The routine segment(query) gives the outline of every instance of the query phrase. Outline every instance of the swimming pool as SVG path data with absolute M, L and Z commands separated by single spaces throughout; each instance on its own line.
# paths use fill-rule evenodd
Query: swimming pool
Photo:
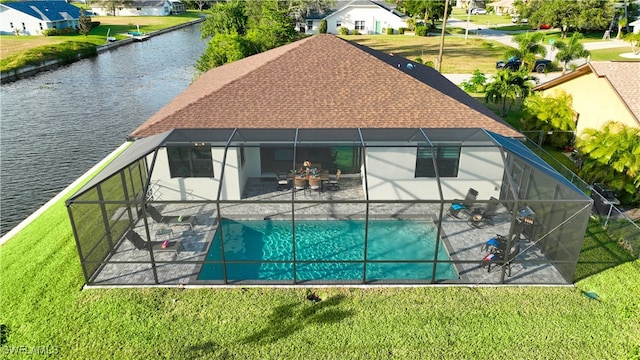
M 223 220 L 216 233 L 197 280 L 224 280 L 222 253 L 220 247 L 220 230 L 224 239 L 224 259 L 228 281 L 241 281 L 245 280 L 286 282 L 294 280 L 294 262 L 295 266 L 295 280 L 299 282 L 309 281 L 354 282 L 362 281 L 366 269 L 366 282 L 373 281 L 431 280 L 435 255 L 436 231 L 433 224 L 423 221 L 391 220 L 369 220 L 368 240 L 365 250 L 365 221 L 359 220 L 324 221 L 320 220 L 296 221 L 295 232 L 296 242 L 292 241 L 291 221 L 268 220 L 264 221 L 237 221 Z M 459 279 L 458 274 L 451 263 L 437 263 L 435 280 Z M 443 243 L 439 243 L 438 260 L 450 260 Z M 366 255 L 366 266 L 364 259 L 365 251 Z

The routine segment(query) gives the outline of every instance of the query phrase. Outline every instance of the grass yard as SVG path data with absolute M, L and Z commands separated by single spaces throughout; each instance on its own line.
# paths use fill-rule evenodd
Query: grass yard
M 619 55 L 621 54 L 628 53 L 632 53 L 631 45 L 626 47 L 611 48 L 607 49 L 593 50 L 590 51 L 591 55 L 591 60 L 596 61 L 640 61 L 640 58 L 626 58 Z
M 503 57 L 508 47 L 500 43 L 476 38 L 465 39 L 460 37 L 446 37 L 443 55 L 442 73 L 472 73 L 476 68 L 485 73 L 495 73 L 495 60 Z M 353 41 L 380 51 L 390 53 L 413 60 L 420 58 L 424 61 L 435 61 L 438 55 L 440 38 L 436 36 L 425 37 L 406 35 L 350 35 L 341 37 Z
M 640 263 L 612 241 L 594 220 L 590 223 L 576 273 L 577 287 L 476 287 L 373 288 L 369 289 L 341 288 L 287 289 L 253 288 L 214 289 L 145 288 L 81 290 L 83 278 L 64 203 L 60 201 L 0 248 L 1 299 L 0 306 L 0 349 L 5 355 L 40 349 L 62 359 L 98 358 L 247 359 L 307 359 L 311 356 L 332 359 L 390 358 L 405 359 L 478 358 L 547 358 L 632 359 L 640 357 Z M 305 299 L 314 290 L 323 300 L 315 304 Z M 584 292 L 596 292 L 599 301 L 585 296 Z
M 189 12 L 184 14 L 161 17 L 156 16 L 142 17 L 92 17 L 92 21 L 99 21 L 100 25 L 89 32 L 88 36 L 78 34 L 63 36 L 24 36 L 0 35 L 0 71 L 9 71 L 27 65 L 37 65 L 47 60 L 62 59 L 75 59 L 78 54 L 95 54 L 95 46 L 106 44 L 107 33 L 119 40 L 127 38 L 125 34 L 129 31 L 137 31 L 137 24 L 142 32 L 151 32 L 188 22 L 200 17 L 200 13 L 194 12 Z

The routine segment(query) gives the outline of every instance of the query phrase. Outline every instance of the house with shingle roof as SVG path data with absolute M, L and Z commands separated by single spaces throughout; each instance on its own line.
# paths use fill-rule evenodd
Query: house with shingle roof
M 8 2 L 0 3 L 0 34 L 41 35 L 44 30 L 51 29 L 78 28 L 81 12 L 79 8 L 61 0 L 55 0 L 51 1 L 30 1 Z
M 640 62 L 624 61 L 592 61 L 581 66 L 572 72 L 537 86 L 532 90 L 540 92 L 545 96 L 554 96 L 555 92 L 562 91 L 571 95 L 573 99 L 572 105 L 577 117 L 576 131 L 578 135 L 585 129 L 589 128 L 600 130 L 604 124 L 610 121 L 616 121 L 633 128 L 640 128 Z
M 353 0 L 351 1 L 337 1 L 332 5 L 328 11 L 311 13 L 304 16 L 304 24 L 299 24 L 301 31 L 307 34 L 317 34 L 322 20 L 327 20 L 327 32 L 333 34 L 338 34 L 341 27 L 349 29 L 350 33 L 356 31 L 360 34 L 386 34 L 388 28 L 394 29 L 394 33 L 398 33 L 398 29 L 407 26 L 405 21 L 408 16 L 396 10 L 395 6 L 385 1 L 361 0 Z
M 92 11 L 97 15 L 102 16 L 167 16 L 171 14 L 172 10 L 172 4 L 170 0 L 134 0 L 132 1 L 128 1 L 113 3 L 107 2 L 109 1 L 92 2 L 91 7 Z
M 593 201 L 576 185 L 564 177 L 525 146 L 522 135 L 434 69 L 324 33 L 211 69 L 131 133 L 125 149 L 65 202 L 87 285 L 134 285 L 351 284 L 480 283 L 571 284 Z M 486 269 L 488 259 L 477 251 L 495 234 L 503 234 L 511 263 Z M 398 220 L 418 225 L 419 231 L 408 230 Z M 311 228 L 297 227 L 308 220 Z M 371 250 L 380 245 L 380 257 Z M 381 225 L 381 232 L 370 230 Z

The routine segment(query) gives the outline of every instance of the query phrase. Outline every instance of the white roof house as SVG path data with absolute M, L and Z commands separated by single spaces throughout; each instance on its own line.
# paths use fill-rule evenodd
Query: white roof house
M 398 12 L 390 4 L 383 1 L 357 0 L 353 1 L 336 1 L 334 6 L 329 12 L 312 14 L 305 17 L 304 32 L 308 34 L 318 34 L 320 23 L 323 19 L 327 21 L 327 33 L 337 34 L 341 27 L 348 28 L 351 34 L 355 29 L 361 34 L 381 34 L 386 33 L 386 29 L 392 28 L 396 34 L 399 28 L 407 26 L 405 20 L 407 16 Z
M 102 16 L 106 16 L 110 15 L 115 16 L 166 16 L 171 14 L 172 4 L 169 0 L 138 0 L 129 2 L 116 3 L 111 6 L 109 2 L 99 3 L 92 3 L 92 11 L 97 15 Z
M 41 35 L 44 30 L 49 29 L 77 28 L 79 19 L 81 15 L 80 9 L 63 1 L 23 1 L 21 2 L 8 2 L 0 3 L 0 34 L 37 35 Z

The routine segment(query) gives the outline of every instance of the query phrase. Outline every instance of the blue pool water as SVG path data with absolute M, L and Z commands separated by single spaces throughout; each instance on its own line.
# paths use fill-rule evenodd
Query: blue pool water
M 228 281 L 251 280 L 272 280 L 285 281 L 294 279 L 294 245 L 295 249 L 295 269 L 297 281 L 319 280 L 346 281 L 359 281 L 363 280 L 365 245 L 365 222 L 349 220 L 341 221 L 296 221 L 295 231 L 296 243 L 292 241 L 291 221 L 224 221 L 219 227 L 199 276 L 199 280 L 224 280 L 220 241 L 220 230 L 224 239 L 224 256 Z M 385 280 L 431 280 L 436 240 L 436 230 L 432 224 L 422 221 L 386 220 L 374 220 L 369 222 L 366 273 L 366 281 Z M 456 279 L 460 278 L 451 263 L 438 263 L 435 280 Z M 450 260 L 443 245 L 439 244 L 438 260 Z M 426 262 L 405 262 L 408 260 L 417 260 Z

